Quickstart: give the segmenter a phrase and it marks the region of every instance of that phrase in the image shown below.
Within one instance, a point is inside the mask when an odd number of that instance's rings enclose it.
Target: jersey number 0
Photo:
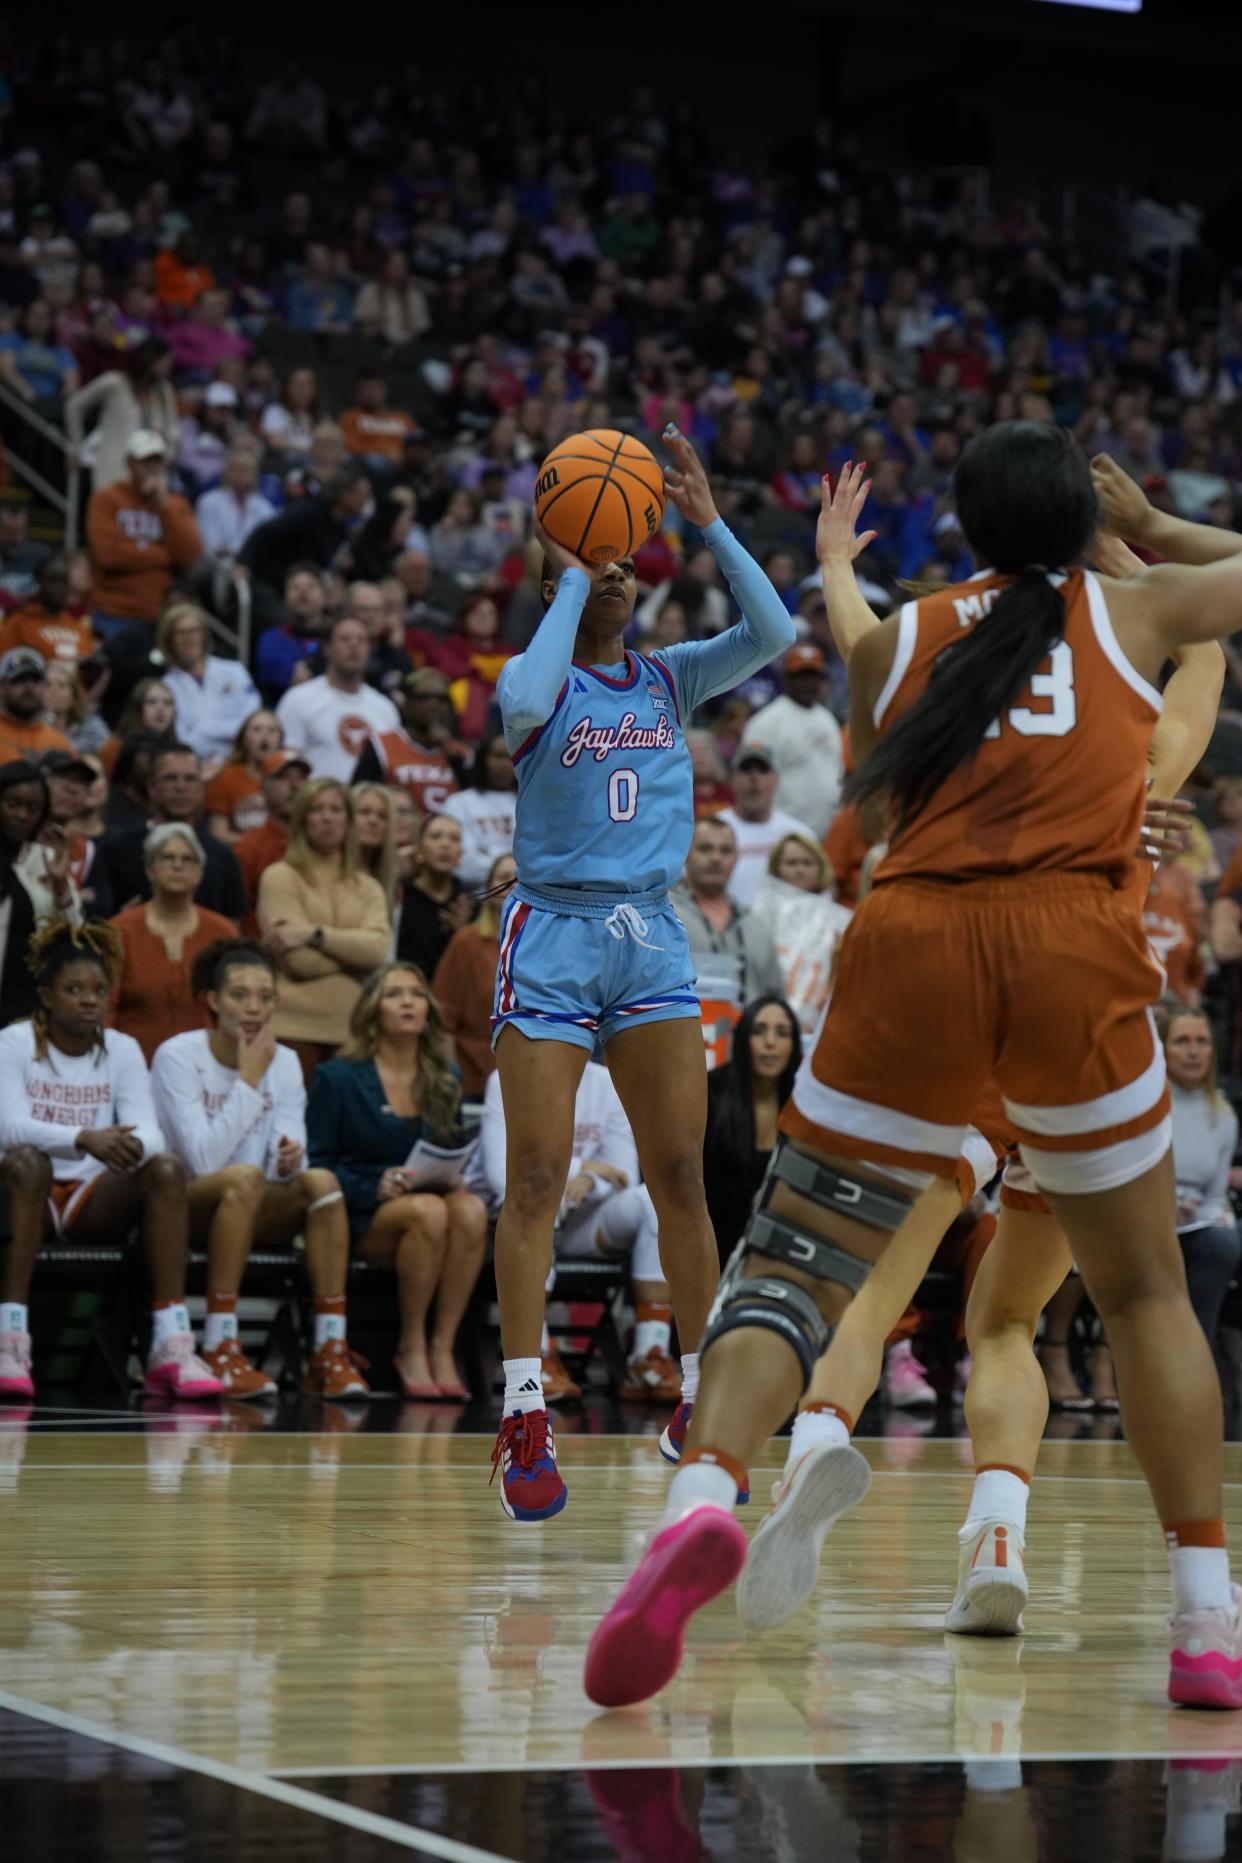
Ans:
[[[1025,737],[1063,737],[1073,729],[1077,721],[1072,648],[1062,640],[1050,651],[1048,671],[1033,674],[1029,683],[1029,692],[1032,700],[1052,701],[1048,709],[1036,710],[1027,705],[1011,707],[1005,714],[1010,727]],[[984,735],[988,739],[1000,738],[1001,722],[999,718],[992,721]]]
[[[639,779],[636,771],[621,768],[613,771],[608,781],[608,807],[610,819],[619,822],[627,822],[633,820],[636,813],[639,790]]]

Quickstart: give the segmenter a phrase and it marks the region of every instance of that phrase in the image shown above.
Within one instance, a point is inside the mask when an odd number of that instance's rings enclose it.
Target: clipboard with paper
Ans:
[[[416,1142],[402,1168],[413,1178],[412,1190],[443,1188],[461,1176],[478,1143],[477,1138],[469,1138],[454,1146],[442,1146],[423,1139]]]

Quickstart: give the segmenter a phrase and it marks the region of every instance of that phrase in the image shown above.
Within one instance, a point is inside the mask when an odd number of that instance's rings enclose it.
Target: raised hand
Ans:
[[[532,536],[542,549],[544,555],[559,573],[569,569],[579,569],[593,579],[599,575],[604,565],[592,565],[579,558],[550,536],[537,516],[532,516]]]
[[[260,1030],[250,1041],[243,1034],[239,1040],[238,1070],[242,1081],[256,1090],[274,1059],[276,1043],[275,1035],[269,1026]]]
[[[705,468],[694,448],[671,422],[664,431],[662,438],[673,458],[673,464],[664,468],[665,483],[669,495],[684,519],[702,531],[717,519],[718,513]]]
[[[865,479],[866,461],[856,465],[846,462],[833,489],[826,474],[821,484],[821,511],[817,521],[815,543],[817,560],[822,567],[831,564],[851,564],[878,533],[871,529],[857,535],[857,525],[871,486],[871,479]]]
[[[1153,518],[1158,515],[1140,487],[1123,471],[1109,455],[1101,453],[1094,456],[1091,462],[1091,474],[1103,516],[1103,527],[1125,541],[1143,542]]]

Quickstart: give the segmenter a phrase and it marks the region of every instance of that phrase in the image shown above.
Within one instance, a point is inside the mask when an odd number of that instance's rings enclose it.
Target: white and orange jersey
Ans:
[[[33,1023],[19,1022],[0,1032],[0,1151],[6,1152],[25,1144],[49,1157],[54,1181],[76,1183],[92,1180],[106,1169],[102,1163],[77,1147],[78,1133],[123,1124],[131,1126],[146,1159],[164,1151],[165,1145],[152,1097],[149,1075],[141,1048],[132,1037],[109,1028],[100,1045],[83,1055],[68,1055],[48,1043],[44,1056],[37,1055]]]
[[[893,833],[876,884],[909,877],[958,881],[1056,871],[1102,872],[1120,884],[1132,876],[1144,808],[1147,749],[1163,704],[1156,689],[1130,664],[1117,640],[1099,581],[1087,570],[1056,577],[1065,601],[1064,635],[1002,717],[990,721],[975,758],[945,781],[909,823]],[[876,726],[883,734],[923,694],[939,656],[985,617],[1012,579],[985,572],[972,580],[902,607],[893,666],[873,709]]]

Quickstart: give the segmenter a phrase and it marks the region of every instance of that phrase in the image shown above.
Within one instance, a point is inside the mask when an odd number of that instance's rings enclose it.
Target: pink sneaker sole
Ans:
[[[1230,1710],[1242,1708],[1242,1662],[1232,1661],[1219,1652],[1207,1652],[1194,1656],[1175,1650],[1170,1657],[1169,1699],[1180,1705]]]
[[[722,1509],[702,1506],[658,1534],[589,1643],[583,1682],[589,1699],[605,1708],[621,1707],[644,1700],[662,1690],[677,1672],[683,1653],[685,1629],[691,1617],[737,1578],[745,1559],[748,1539],[740,1527]]]
[[[35,1396],[35,1387],[30,1377],[0,1379],[0,1401],[28,1399]]]
[[[215,1378],[178,1380],[176,1364],[171,1364],[148,1369],[145,1375],[143,1389],[146,1394],[156,1396],[170,1396],[188,1400],[210,1399],[224,1395],[224,1385]]]

